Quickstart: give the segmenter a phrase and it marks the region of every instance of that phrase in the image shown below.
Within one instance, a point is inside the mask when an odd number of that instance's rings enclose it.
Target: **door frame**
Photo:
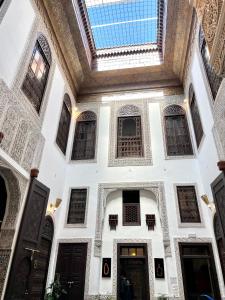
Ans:
[[[85,300],[87,296],[88,297],[89,288],[90,274],[90,269],[91,253],[92,243],[92,239],[86,238],[88,239],[82,238],[73,238],[71,239],[60,239],[56,240],[56,246],[55,250],[52,246],[52,252],[50,264],[53,263],[53,271],[51,274],[50,282],[52,282],[54,279],[55,274],[56,270],[57,261],[59,246],[59,244],[64,243],[71,244],[80,244],[84,243],[87,244],[87,248],[86,267],[85,281],[84,292],[84,298]],[[54,256],[53,254],[54,252]]]
[[[149,276],[148,251],[148,245],[145,243],[117,243],[117,274],[116,278],[117,282],[117,291],[116,296],[118,300],[119,294],[119,284],[118,284],[120,277],[120,248],[123,247],[143,247],[144,249],[145,255],[143,259],[145,259],[145,263],[146,267],[145,272],[145,277],[146,293],[147,299],[150,299],[150,293]],[[136,257],[126,257],[129,259],[134,259],[138,257]]]

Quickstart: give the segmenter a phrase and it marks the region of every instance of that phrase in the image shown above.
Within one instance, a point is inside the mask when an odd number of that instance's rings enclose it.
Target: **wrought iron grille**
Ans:
[[[194,186],[178,186],[177,189],[178,201],[179,205],[180,215],[181,222],[188,223],[197,223],[201,222],[200,217],[199,210],[197,202],[197,198],[195,188]]]
[[[37,41],[35,45],[30,63],[28,69],[26,76],[22,85],[22,89],[25,94],[32,104],[38,113],[40,109],[47,81],[50,67],[50,65],[39,42]]]
[[[193,153],[189,131],[185,113],[182,108],[181,112],[181,107],[177,105],[175,105],[168,107],[172,110],[169,112],[168,108],[164,111],[165,133],[167,151],[167,155],[171,156],[188,155],[192,155]],[[178,107],[178,109],[175,108]]]
[[[214,100],[215,100],[220,86],[223,78],[222,77],[217,75],[213,69],[209,62],[209,54],[208,49],[202,28],[200,28],[199,35],[199,45],[204,65],[208,80]]]
[[[190,87],[189,96],[190,104],[190,108],[192,119],[195,135],[197,146],[198,148],[199,146],[203,136],[203,130],[200,116],[196,99],[195,94],[193,90],[192,86]]]
[[[117,141],[117,156],[118,158],[123,157],[142,157],[143,155],[142,137],[141,122],[141,117],[139,116],[131,116],[129,117],[119,117],[118,120]]]
[[[92,121],[78,121],[76,125],[75,136],[74,140],[72,156],[72,160],[94,159],[95,155],[95,150],[96,130],[96,121],[94,120]]]
[[[67,223],[70,224],[83,224],[85,221],[86,203],[87,193],[87,189],[72,189],[71,192],[70,203],[69,207]]]
[[[56,142],[59,147],[64,154],[66,153],[67,144],[69,132],[70,125],[71,119],[71,103],[68,95],[66,96],[65,94],[64,98],[63,105],[60,118],[58,130],[57,135]],[[67,101],[65,101],[65,96],[67,99]]]

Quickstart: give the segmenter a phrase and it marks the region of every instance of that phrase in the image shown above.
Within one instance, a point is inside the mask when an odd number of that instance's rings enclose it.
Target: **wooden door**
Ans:
[[[87,247],[87,243],[77,244],[71,244],[73,243],[68,244],[60,243],[59,246],[57,262],[56,269],[56,273],[60,274],[60,281],[63,288],[67,291],[67,295],[61,297],[61,299],[66,300],[84,300],[85,277],[86,269]]]
[[[34,254],[34,261],[33,266],[34,266],[31,273],[30,284],[30,296],[33,300],[37,300],[44,299],[48,269],[49,265],[49,261],[51,252],[52,242],[54,232],[54,228],[52,219],[49,215],[45,219],[45,221],[42,232],[40,245],[38,249],[39,251]]]
[[[48,188],[36,179],[32,179],[30,185],[29,191],[24,210],[16,245],[13,259],[8,282],[5,298],[5,300],[28,300],[32,300],[31,293],[31,274],[34,267],[34,256],[40,245],[41,233],[44,220],[49,192]]]
[[[217,212],[214,217],[214,230],[215,236],[217,243],[218,252],[220,260],[222,270],[223,274],[224,281],[225,283],[225,249],[223,241],[223,234],[221,228],[221,224],[217,214]]]

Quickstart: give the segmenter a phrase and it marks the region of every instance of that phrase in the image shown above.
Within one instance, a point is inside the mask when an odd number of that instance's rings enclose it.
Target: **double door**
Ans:
[[[87,243],[60,243],[59,245],[58,256],[57,260],[56,271],[60,276],[60,282],[64,290],[66,290],[67,294],[62,296],[60,300],[84,300],[85,279],[86,269],[87,247]]]

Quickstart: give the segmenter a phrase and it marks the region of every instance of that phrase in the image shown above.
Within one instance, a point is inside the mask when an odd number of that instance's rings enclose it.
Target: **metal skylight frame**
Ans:
[[[163,32],[164,4],[164,0],[158,0],[157,11],[157,37],[156,42],[136,45],[132,45],[119,47],[106,48],[100,49],[96,49],[93,35],[90,22],[86,5],[84,0],[77,0],[84,28],[92,56],[92,58],[98,58],[114,56],[123,55],[153,52],[158,52],[162,53],[163,47]]]

